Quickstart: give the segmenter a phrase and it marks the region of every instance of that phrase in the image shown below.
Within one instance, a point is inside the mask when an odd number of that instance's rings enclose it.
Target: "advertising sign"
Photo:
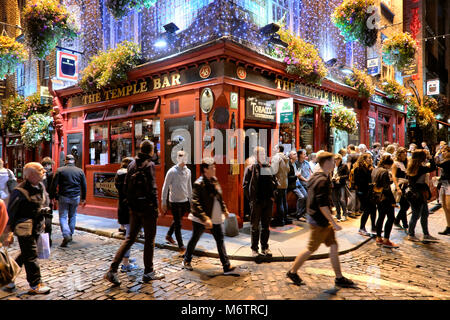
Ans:
[[[96,172],[95,174],[94,172],[94,196],[98,197],[109,198],[114,198],[114,199],[118,198],[118,192],[115,186],[114,177],[115,179],[115,173],[103,173],[105,172],[100,173]]]
[[[78,81],[78,56],[76,55],[61,51],[57,50],[57,69],[56,78],[61,80],[70,81]]]
[[[368,59],[367,62],[367,73],[370,75],[377,75],[380,73],[379,70],[379,58],[375,58],[373,59]]]
[[[272,122],[276,122],[276,97],[263,94],[260,94],[256,92],[251,92],[250,94],[247,90],[246,99],[246,118],[250,120],[256,120]]]
[[[440,92],[440,84],[439,79],[436,79],[432,80],[428,80],[427,83],[427,95],[438,95]]]
[[[289,98],[285,99],[281,99],[277,101],[277,122],[280,123],[292,123],[293,121],[293,113],[294,107],[293,98]]]

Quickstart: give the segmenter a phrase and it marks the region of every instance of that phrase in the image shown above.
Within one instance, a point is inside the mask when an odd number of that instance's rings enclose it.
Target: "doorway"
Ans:
[[[70,154],[74,156],[75,160],[75,166],[82,169],[82,140],[83,134],[81,133],[73,133],[67,135],[67,154]]]
[[[273,129],[269,127],[265,128],[258,127],[248,126],[244,128],[246,135],[245,134],[244,154],[244,160],[246,160],[253,155],[253,151],[254,147],[259,146],[265,148],[266,152],[266,156],[268,157],[270,156],[271,138],[271,129]]]

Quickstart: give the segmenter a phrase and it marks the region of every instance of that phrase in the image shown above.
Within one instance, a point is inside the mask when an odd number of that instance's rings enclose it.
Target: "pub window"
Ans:
[[[152,159],[155,164],[159,164],[160,162],[159,158],[160,144],[160,119],[144,119],[140,120],[135,120],[135,151],[136,155],[141,151],[139,147],[142,141],[149,140],[153,142],[155,147],[155,151],[153,159]]]
[[[102,120],[105,112],[104,110],[102,110],[98,111],[89,113],[86,114],[85,121],[89,121]]]
[[[133,105],[132,110],[131,112],[134,113],[144,112],[148,111],[152,111],[155,107],[157,100],[152,100],[154,101],[151,101],[139,104]]]
[[[127,106],[123,106],[125,107],[122,107],[112,108],[107,111],[106,119],[107,118],[119,117],[127,114],[128,108]]]
[[[90,165],[104,165],[108,164],[108,124],[102,125],[90,125],[89,130],[90,136],[89,145]]]
[[[299,105],[299,115],[300,139],[299,137],[300,148],[304,148],[308,145],[314,146],[314,107],[310,106],[305,106]]]
[[[124,122],[112,123],[111,126],[111,132],[110,136],[111,140],[111,158],[110,163],[120,163],[124,158],[132,156],[132,121],[122,121]]]

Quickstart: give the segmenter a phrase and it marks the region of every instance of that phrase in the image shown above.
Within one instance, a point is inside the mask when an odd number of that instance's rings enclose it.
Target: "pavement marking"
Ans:
[[[422,296],[427,296],[444,298],[449,299],[450,295],[440,294],[429,290],[422,287],[418,287],[399,283],[389,281],[370,276],[364,275],[358,275],[345,272],[346,276],[347,274],[351,280],[357,281],[361,284],[366,283],[368,287],[373,287],[374,285],[405,290],[413,290],[418,292],[422,294]],[[305,271],[310,274],[323,275],[335,277],[334,271],[327,269],[314,268],[310,267],[306,267]]]

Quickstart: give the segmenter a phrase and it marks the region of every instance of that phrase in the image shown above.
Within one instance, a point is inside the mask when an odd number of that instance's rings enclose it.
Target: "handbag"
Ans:
[[[50,249],[49,238],[49,234],[47,233],[41,233],[38,238],[37,241],[37,255],[39,259],[49,259],[50,255]]]
[[[0,252],[0,287],[8,284],[14,281],[18,274],[19,274],[21,269],[14,259],[11,259],[8,254],[6,247],[4,247],[4,252]]]
[[[8,177],[7,186],[9,193],[11,194],[17,185],[17,181],[15,177],[11,170],[7,169],[8,173]]]

